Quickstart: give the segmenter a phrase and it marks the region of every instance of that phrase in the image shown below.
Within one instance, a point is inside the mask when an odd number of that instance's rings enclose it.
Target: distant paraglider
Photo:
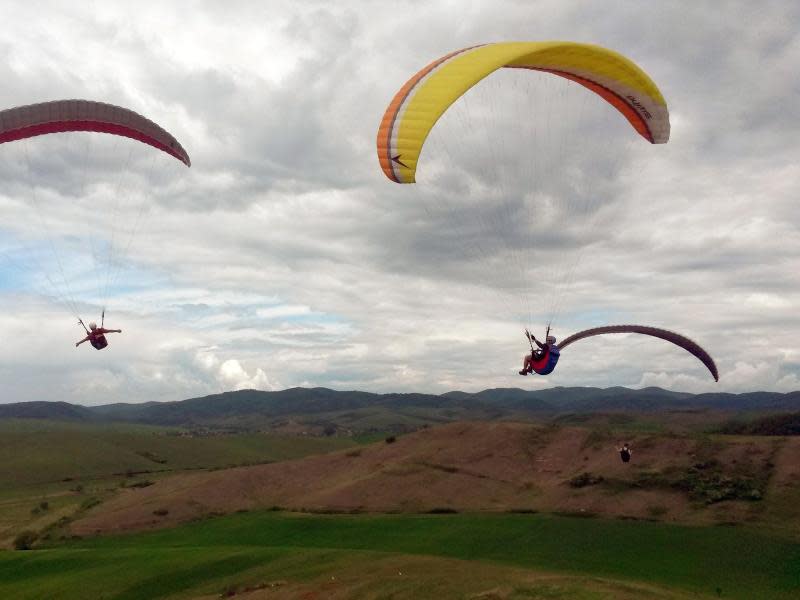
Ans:
[[[623,445],[618,447],[617,450],[619,452],[621,461],[624,463],[630,462],[633,452],[628,443],[624,443]]]
[[[73,99],[46,102],[16,107],[0,111],[0,143],[10,142],[47,134],[63,132],[98,132],[127,137],[149,145],[175,157],[187,166],[191,166],[190,158],[176,138],[152,121],[133,111],[122,107],[95,101]]]
[[[83,321],[79,318],[79,323],[83,326],[87,336],[75,344],[76,347],[87,341],[97,350],[102,350],[108,346],[108,342],[104,335],[108,333],[122,333],[122,329],[104,329],[104,314],[103,312],[100,328],[94,322],[90,322],[88,328],[84,325]]]
[[[153,121],[124,107],[89,100],[69,99],[21,106],[0,111],[0,144],[28,139],[58,133],[92,132],[127,138],[145,144],[175,158],[188,167],[192,165],[189,155],[175,137]],[[101,201],[107,200],[108,208],[101,204],[91,210],[103,217],[99,228],[95,227],[86,237],[90,238],[98,295],[95,299],[102,307],[104,320],[106,298],[109,288],[114,284],[121,260],[141,226],[141,218],[149,196],[147,191],[140,194],[139,206],[131,209],[134,218],[124,216],[120,208],[124,201],[136,195],[123,188],[122,178],[129,170],[131,178],[142,175],[132,171],[131,162],[135,143],[128,153],[115,147],[109,154],[117,153],[120,165],[118,174],[108,174],[113,184],[93,189]],[[79,314],[79,304],[71,290],[75,284],[64,268],[66,262],[57,248],[54,238],[63,238],[64,234],[57,234],[54,227],[45,227],[45,212],[37,200],[39,183],[30,165],[29,153],[43,163],[57,147],[33,141],[29,147],[24,145],[22,153],[31,173],[29,199],[41,228],[35,234],[46,239],[55,265],[51,273],[39,273],[48,283],[55,299],[63,301],[67,309],[73,313],[86,332],[86,337],[75,345],[88,341],[99,351],[109,345],[104,334],[121,331],[106,329],[102,326],[86,328]],[[89,160],[88,149],[91,139],[84,135],[87,153],[84,159],[84,173],[75,179],[83,182],[81,190],[69,199],[80,200],[86,193],[87,170],[90,166],[103,178],[106,167],[114,163],[113,157],[102,155]],[[98,233],[106,238],[101,242],[93,239]],[[41,261],[35,260],[37,270],[43,269]],[[63,159],[56,156],[53,163]],[[151,166],[156,157],[152,155]]]

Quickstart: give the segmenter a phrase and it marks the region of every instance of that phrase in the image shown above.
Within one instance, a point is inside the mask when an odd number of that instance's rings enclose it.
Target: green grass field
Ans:
[[[209,469],[286,460],[347,448],[356,444],[352,439],[332,437],[328,438],[250,433],[246,434],[188,437],[176,435],[180,430],[136,425],[98,425],[29,420],[0,420],[0,523],[0,546],[8,545],[16,534],[25,529],[41,530],[46,525],[73,514],[81,504],[92,498],[106,498],[121,486],[145,480],[152,481],[178,472],[195,469]],[[43,501],[50,505],[46,511],[31,513]]]
[[[615,598],[700,596],[744,599],[797,598],[800,593],[800,544],[766,536],[746,529],[726,527],[693,528],[654,523],[515,514],[395,515],[367,516],[316,515],[262,512],[231,515],[158,532],[64,542],[41,550],[0,553],[0,591],[3,598],[190,598],[276,582],[284,586],[319,586],[346,581],[372,594],[348,594],[339,597],[389,597],[428,598],[461,597],[513,580],[518,582],[504,598]],[[563,578],[529,580],[533,575]],[[634,586],[653,586],[646,594]],[[629,595],[619,591],[634,585]],[[515,569],[504,576],[498,569]]]
[[[179,430],[139,426],[79,425],[46,422],[6,421],[0,427],[0,456],[5,457],[0,466],[0,490],[70,478],[77,480],[135,471],[169,471],[202,468],[219,468],[237,465],[281,461],[346,448],[356,443],[346,438],[330,438],[260,434],[215,435],[190,437],[178,435]]]

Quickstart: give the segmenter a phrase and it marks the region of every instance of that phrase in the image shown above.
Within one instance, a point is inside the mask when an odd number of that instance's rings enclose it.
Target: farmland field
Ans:
[[[388,597],[421,598],[466,597],[498,588],[499,598],[613,598],[658,597],[795,598],[800,591],[800,544],[738,527],[687,527],[636,521],[587,519],[529,514],[369,515],[315,515],[264,511],[229,515],[156,532],[65,541],[32,552],[0,552],[0,590],[5,598],[178,598],[215,597],[227,591],[269,589],[293,598],[302,590],[319,593],[308,597]]]

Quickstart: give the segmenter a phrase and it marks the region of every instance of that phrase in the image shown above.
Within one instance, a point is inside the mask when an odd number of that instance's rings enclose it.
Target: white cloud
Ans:
[[[264,319],[279,319],[285,317],[294,317],[312,314],[310,307],[302,305],[283,305],[271,307],[258,309],[256,312],[257,316]]]
[[[796,155],[800,110],[796,97],[800,60],[799,7],[793,2],[729,2],[724,12],[713,6],[660,3],[646,11],[632,11],[628,2],[585,3],[554,1],[457,5],[443,0],[417,4],[403,15],[381,4],[301,2],[279,5],[197,3],[190,12],[167,5],[105,2],[93,8],[52,3],[0,4],[0,20],[26,24],[0,31],[0,108],[65,97],[89,97],[131,107],[170,129],[189,151],[194,165],[151,169],[147,149],[130,159],[135,176],[122,188],[144,194],[146,215],[108,300],[108,323],[124,330],[103,353],[71,346],[80,333],[62,304],[40,299],[54,286],[28,281],[36,266],[0,258],[0,328],[9,342],[0,351],[1,401],[55,399],[89,403],[175,399],[236,388],[323,385],[379,391],[440,391],[521,385],[657,385],[694,391],[796,388],[800,245],[796,206],[800,184]],[[501,39],[573,39],[597,42],[630,56],[657,80],[671,108],[672,140],[655,148],[637,140],[613,144],[587,136],[580,149],[557,142],[533,158],[525,129],[545,120],[540,109],[515,108],[520,124],[498,168],[487,169],[480,97],[470,99],[473,118],[455,110],[440,131],[466,120],[454,145],[431,136],[430,186],[392,186],[378,170],[373,141],[383,109],[399,86],[418,69],[451,49]],[[79,310],[94,317],[101,306],[86,258],[72,250],[101,228],[116,187],[104,152],[86,169],[81,146],[71,148],[63,135],[33,160],[32,171],[8,143],[0,146],[0,251],[7,253],[32,228],[31,175],[64,253]],[[638,322],[675,329],[703,344],[717,360],[722,380],[715,385],[697,362],[662,342],[609,338],[570,346],[551,378],[516,376],[525,348],[521,322],[543,329],[551,304],[557,304],[556,336],[608,322]],[[531,183],[511,183],[508,172],[537,157],[540,171]],[[576,109],[593,132],[592,106],[578,93]],[[130,229],[137,211],[121,206],[120,223]],[[572,283],[562,296],[550,291],[565,273]],[[596,213],[578,205],[597,196],[604,198]],[[87,173],[94,184],[82,195],[80,173]]]
[[[270,390],[276,389],[270,382],[265,372],[260,368],[255,368],[250,375],[241,365],[236,359],[228,359],[219,366],[218,379],[230,389],[239,390],[245,389]]]

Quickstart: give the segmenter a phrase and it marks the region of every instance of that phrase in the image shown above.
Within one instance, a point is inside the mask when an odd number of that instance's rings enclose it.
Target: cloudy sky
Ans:
[[[800,389],[800,234],[797,202],[800,195],[800,5],[796,2],[594,2],[525,0],[518,2],[138,2],[48,2],[6,0],[0,11],[0,109],[69,97],[116,103],[144,114],[174,134],[192,156],[192,169],[139,144],[65,134],[0,146],[0,401],[61,400],[86,404],[180,399],[232,389],[313,386],[374,391],[476,391],[490,387],[651,386],[694,392]],[[584,89],[536,74],[502,74],[478,87],[440,122],[426,146],[417,186],[398,186],[385,179],[375,157],[375,137],[384,109],[398,88],[416,71],[449,51],[483,42],[559,40],[596,43],[627,55],[652,76],[668,101],[673,129],[668,145],[651,146],[629,131],[624,120]],[[692,356],[660,340],[624,336],[595,338],[568,348],[551,377],[517,376],[526,348],[523,326],[540,335],[552,315],[556,337],[602,324],[637,323],[673,329],[699,342],[717,361],[721,378],[717,384]],[[74,344],[82,335],[72,312],[95,320],[105,302],[108,327],[122,328],[103,352]]]

